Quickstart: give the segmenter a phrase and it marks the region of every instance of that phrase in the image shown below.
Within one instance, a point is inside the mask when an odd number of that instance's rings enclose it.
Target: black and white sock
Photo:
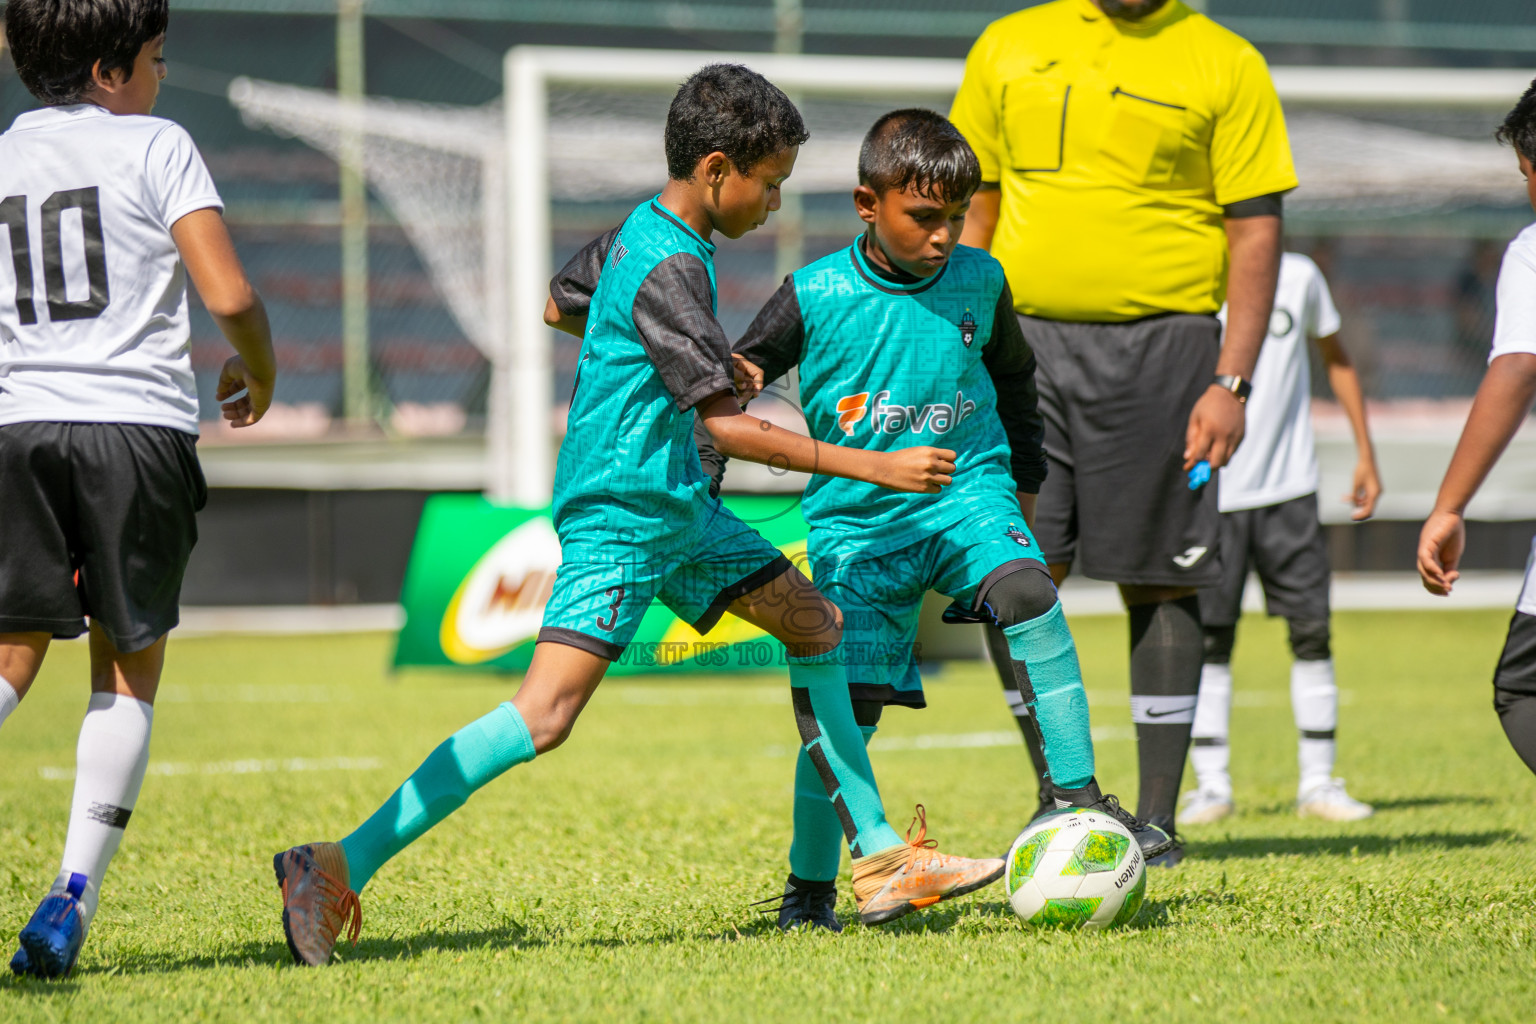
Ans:
[[[1198,697],[1205,648],[1197,598],[1192,596],[1170,601],[1129,607],[1131,643],[1130,673],[1132,718],[1137,730],[1140,780],[1137,816],[1171,832]]]
[[[102,879],[118,847],[140,791],[147,766],[153,707],[125,694],[93,693],[79,734],[76,777],[71,811],[59,876],[49,893],[61,893],[69,889],[72,877],[80,874],[85,880],[80,898],[83,921],[88,929],[98,903]]]
[[[1332,658],[1320,660],[1297,660],[1293,662],[1291,676],[1291,692],[1294,717],[1298,733],[1299,799],[1316,788],[1330,783],[1335,765],[1338,694]]]
[[[1190,760],[1196,774],[1196,783],[1200,790],[1231,799],[1233,791],[1230,769],[1229,729],[1232,688],[1231,663],[1206,663],[1202,669],[1198,699],[1192,730],[1193,746],[1190,752]]]

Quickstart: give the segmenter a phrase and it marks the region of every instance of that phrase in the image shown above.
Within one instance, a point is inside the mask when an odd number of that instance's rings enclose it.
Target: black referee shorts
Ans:
[[[1049,564],[1072,562],[1087,577],[1123,584],[1182,587],[1208,587],[1220,582],[1216,479],[1192,492],[1182,462],[1190,413],[1213,379],[1222,330],[1215,316],[1172,314],[1123,323],[1073,323],[1018,315],[1023,334],[1035,352],[1049,474],[1039,493],[1034,531]]]
[[[0,633],[45,632],[62,639],[81,635],[86,629],[85,616],[101,627],[117,649],[128,654],[148,647],[179,623],[179,595],[186,564],[197,537],[195,514],[206,503],[206,485],[196,456],[196,437],[171,428],[125,424],[30,422],[0,426]]]
[[[1267,614],[1293,620],[1325,620],[1329,619],[1331,571],[1324,532],[1319,519],[1316,493],[1263,507],[1221,514],[1220,542],[1222,578],[1217,586],[1199,590],[1202,623],[1207,626],[1234,626],[1241,618],[1243,594],[1250,566],[1258,574],[1265,596]]]

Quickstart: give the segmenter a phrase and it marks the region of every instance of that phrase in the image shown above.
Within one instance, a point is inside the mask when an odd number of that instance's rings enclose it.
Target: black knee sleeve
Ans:
[[[856,724],[862,728],[872,728],[877,726],[882,716],[885,705],[882,701],[852,700],[853,712]]]
[[[1305,661],[1319,661],[1331,658],[1331,627],[1328,619],[1288,619],[1290,646],[1295,659]]]
[[[978,604],[986,607],[1000,626],[1007,627],[1031,620],[1046,614],[1056,605],[1058,599],[1055,585],[1047,570],[1042,566],[1031,564],[1019,568],[996,580],[978,599]]]
[[[1228,626],[1204,626],[1204,664],[1229,664],[1235,644],[1236,625]]]

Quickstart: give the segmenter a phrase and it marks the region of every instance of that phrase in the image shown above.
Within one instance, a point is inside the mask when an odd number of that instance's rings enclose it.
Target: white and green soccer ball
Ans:
[[[1018,836],[1007,854],[1005,884],[1011,906],[1027,924],[1039,927],[1097,930],[1121,926],[1134,919],[1144,900],[1146,882],[1144,857],[1136,840],[1118,821],[1106,815],[1083,809],[1064,809],[1039,818]]]

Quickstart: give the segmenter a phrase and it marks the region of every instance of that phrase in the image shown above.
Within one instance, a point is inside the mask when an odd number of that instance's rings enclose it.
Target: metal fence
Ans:
[[[157,112],[185,124],[202,147],[228,205],[227,216],[243,257],[269,306],[284,370],[271,435],[319,438],[333,432],[343,410],[338,176],[335,162],[301,144],[244,125],[225,97],[230,79],[241,74],[321,88],[336,87],[332,0],[177,0],[168,50],[171,72]],[[622,41],[683,46],[768,46],[787,13],[799,18],[806,49],[909,52],[917,39],[941,55],[959,56],[984,24],[1028,0],[961,0],[943,9],[927,0],[807,0],[801,4],[756,0],[368,0],[368,93],[467,106],[495,102],[501,96],[500,56],[513,43],[589,41],[598,27]],[[1509,202],[1424,210],[1297,211],[1288,220],[1294,248],[1311,253],[1329,274],[1345,318],[1345,342],[1360,361],[1371,395],[1386,399],[1437,399],[1469,395],[1479,377],[1491,324],[1493,286],[1502,247],[1531,218],[1511,162]],[[434,289],[420,258],[386,208],[375,200],[370,206],[370,353],[378,425],[387,432],[409,435],[473,433],[483,428],[489,369]],[[1207,0],[1207,11],[1275,54],[1277,47],[1311,47],[1319,62],[1334,59],[1328,47],[1377,47],[1380,63],[1421,63],[1470,55],[1536,63],[1536,23],[1529,0]],[[730,330],[742,329],[775,284],[772,229],[721,250],[722,317]],[[1359,111],[1361,117],[1454,138],[1487,140],[1501,112]],[[558,204],[555,213],[557,260],[624,214],[624,202]],[[808,201],[806,255],[811,258],[844,244],[858,227],[848,202],[821,196]],[[206,385],[226,352],[211,321],[199,308],[194,316],[194,363]],[[0,55],[0,122],[6,123],[33,103]],[[568,395],[574,347],[558,349],[555,394]]]

